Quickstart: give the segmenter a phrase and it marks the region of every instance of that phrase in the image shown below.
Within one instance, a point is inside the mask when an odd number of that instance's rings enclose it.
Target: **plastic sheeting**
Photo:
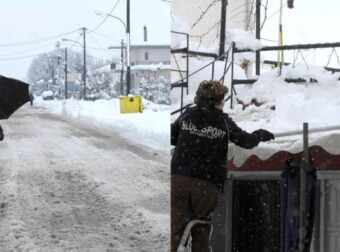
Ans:
[[[280,196],[281,204],[281,210],[280,241],[280,252],[299,252],[299,232],[300,210],[300,175],[301,167],[300,169],[301,159],[299,158],[293,158],[295,159],[288,160],[281,176],[281,192]],[[304,225],[305,234],[304,243],[304,247],[303,251],[306,252],[310,251],[311,242],[314,222],[316,189],[316,172],[315,170],[306,173],[305,188],[305,198]]]

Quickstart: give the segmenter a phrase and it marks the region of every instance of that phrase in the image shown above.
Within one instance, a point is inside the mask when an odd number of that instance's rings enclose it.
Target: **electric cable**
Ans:
[[[48,47],[55,44],[54,42],[52,43],[50,43],[46,45],[34,48],[29,49],[24,51],[17,52],[1,55],[0,54],[0,58],[6,57],[10,56],[24,53],[33,51]]]
[[[89,31],[88,34],[93,32],[98,29],[101,25],[105,23],[109,16],[107,14],[106,17],[94,28]],[[120,1],[121,0],[117,0],[117,1],[113,7],[108,14],[111,14],[114,10]]]
[[[11,47],[24,46],[34,44],[45,42],[51,40],[55,40],[57,38],[73,33],[79,30],[80,29],[77,29],[75,30],[61,34],[51,36],[39,39],[28,41],[21,42],[17,43],[5,44],[0,44],[0,47]]]
[[[94,34],[101,36],[111,41],[113,40],[114,41],[120,42],[120,40],[109,36],[98,32],[96,31],[95,30]]]

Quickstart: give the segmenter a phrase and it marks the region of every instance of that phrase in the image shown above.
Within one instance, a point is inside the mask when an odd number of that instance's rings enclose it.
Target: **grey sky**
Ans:
[[[0,75],[24,79],[26,75],[29,65],[33,57],[22,59],[12,59],[19,57],[24,57],[54,50],[56,42],[61,40],[62,37],[76,40],[79,38],[80,32],[79,28],[86,27],[90,31],[100,24],[104,17],[95,15],[94,10],[101,10],[108,13],[118,1],[118,3],[112,14],[119,17],[125,22],[126,20],[126,0],[14,0],[0,0],[1,5],[0,12]],[[130,0],[131,14],[130,20],[131,28],[131,42],[143,41],[143,30],[144,24],[148,29],[148,41],[157,42],[170,42],[170,3],[160,0]],[[117,45],[125,36],[124,26],[117,20],[109,17],[98,29],[88,34],[87,39],[88,53],[96,57],[108,59],[115,53],[108,50],[98,50],[92,49],[89,47],[105,49],[111,45]],[[56,38],[43,42],[23,46],[22,42],[29,42],[42,39],[69,32],[74,30],[78,30],[73,33]],[[69,47],[73,45],[69,43],[63,43],[62,47],[66,46]],[[77,45],[72,48],[79,51],[82,49]],[[11,47],[6,45],[21,44]],[[82,43],[81,37],[79,42]]]
[[[283,8],[283,40],[284,44],[302,44],[315,43],[340,42],[340,31],[338,27],[340,20],[339,10],[340,6],[340,1],[336,0],[328,0],[324,1],[316,0],[294,0],[294,9]],[[280,8],[280,0],[269,0],[268,13],[268,18],[265,24],[264,28],[261,32],[261,37],[272,40],[278,40],[279,13],[277,12]],[[319,65],[325,65],[328,61],[332,49],[318,49],[314,50],[303,50],[302,52],[307,61]],[[298,52],[286,51],[285,53],[286,61],[291,61]],[[336,59],[334,53],[330,65],[340,69],[340,66]],[[273,45],[271,42],[263,41],[264,44]],[[338,54],[340,57],[340,48],[337,48]],[[287,4],[287,0],[283,0],[283,4]],[[262,0],[263,4],[266,4],[266,0]],[[302,61],[301,57],[300,58],[296,61]]]

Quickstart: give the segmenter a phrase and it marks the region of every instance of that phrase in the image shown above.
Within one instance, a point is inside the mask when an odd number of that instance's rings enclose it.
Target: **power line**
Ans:
[[[22,59],[35,57],[43,54],[51,52],[50,50],[49,52],[39,53],[40,54],[29,55],[18,57],[2,58],[0,58],[0,61],[8,61]]]
[[[106,35],[98,32],[97,31],[93,33],[96,33],[94,34],[107,38],[105,39],[109,39],[111,42],[112,40],[115,41],[120,42],[120,39],[117,39]]]
[[[90,36],[93,40],[94,40],[97,45],[105,51],[109,51],[101,45],[95,38],[91,33]]]
[[[88,34],[93,32],[98,29],[101,25],[105,23],[109,16],[107,14],[106,17],[94,28],[89,31],[88,30]],[[120,0],[117,0],[117,1],[113,7],[108,14],[111,14],[114,10],[118,4]]]
[[[80,29],[77,29],[75,30],[61,34],[51,36],[39,39],[28,41],[26,41],[18,43],[4,44],[0,44],[0,47],[11,47],[24,46],[34,44],[45,42],[51,40],[53,40],[60,37],[73,33],[79,30]]]
[[[11,53],[2,55],[0,55],[0,58],[6,57],[10,56],[24,53],[33,51],[48,47],[55,44],[54,42],[52,43],[50,43],[44,46],[39,47],[35,48],[33,48],[23,51]]]
[[[105,49],[102,47],[103,48],[93,47],[86,46],[86,49],[98,50],[102,51],[111,52],[107,49]],[[83,46],[79,44],[74,44],[72,47],[76,46],[82,48],[83,48]],[[70,47],[69,49],[71,49]]]
[[[72,46],[69,47],[70,51],[74,46],[80,46],[78,44],[73,42]],[[81,38],[81,34],[80,33],[78,37],[75,41],[75,42],[79,42],[80,38]],[[70,42],[72,42],[71,40]]]
[[[1,55],[0,57],[0,61],[8,61],[24,59],[29,58],[40,56],[40,55],[53,52],[53,50],[45,52],[44,52],[37,54],[26,55],[22,56],[14,57],[2,57],[7,55]],[[44,48],[48,46],[45,46],[41,47],[25,51],[27,52],[40,49],[40,48]],[[9,54],[6,56],[18,54],[20,53],[23,53],[24,51],[15,53],[11,54]],[[50,44],[47,45],[50,46],[55,44],[55,42],[54,42]],[[79,35],[78,39],[75,41],[78,41],[80,39],[81,35]],[[72,49],[76,44],[74,45],[73,45],[68,49]]]

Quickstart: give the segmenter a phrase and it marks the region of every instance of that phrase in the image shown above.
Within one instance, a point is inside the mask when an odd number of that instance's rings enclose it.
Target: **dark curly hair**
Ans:
[[[228,92],[228,88],[225,86],[219,81],[213,80],[207,81],[205,80],[200,83],[198,89],[197,87],[196,95],[193,102],[199,106],[204,106],[213,107],[218,104],[221,103],[225,96]]]

